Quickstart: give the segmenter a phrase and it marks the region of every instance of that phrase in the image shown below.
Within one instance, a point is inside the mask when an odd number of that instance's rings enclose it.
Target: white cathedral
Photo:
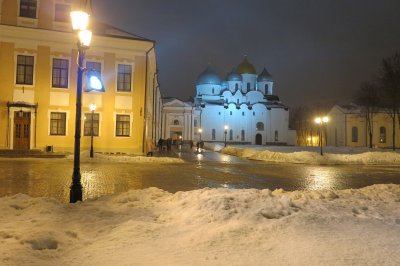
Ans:
[[[193,102],[184,102],[174,98],[166,98],[163,103],[162,124],[162,137],[177,140],[190,141],[225,142],[233,144],[282,145],[293,145],[295,141],[295,132],[289,129],[289,109],[280,101],[278,96],[274,95],[273,87],[274,83],[272,77],[265,68],[258,76],[253,65],[244,57],[243,61],[226,76],[224,81],[209,67],[196,79],[196,95]]]

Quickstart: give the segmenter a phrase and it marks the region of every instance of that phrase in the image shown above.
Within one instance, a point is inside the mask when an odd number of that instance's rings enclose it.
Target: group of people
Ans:
[[[165,150],[167,151],[171,151],[172,149],[173,140],[171,138],[165,139],[160,138],[157,143],[157,147],[159,152],[161,152]],[[146,143],[147,145],[147,156],[153,156],[153,152],[156,148],[155,144],[154,143],[151,139],[148,139]],[[197,141],[196,145],[197,151],[197,152],[202,151],[200,150],[204,148],[204,142],[202,141]],[[183,141],[177,141],[176,143],[178,148],[181,148],[182,142]],[[190,148],[192,149],[194,145],[194,143],[191,139],[190,144]]]
[[[165,139],[160,138],[158,141],[157,145],[158,147],[158,149],[161,153],[165,148],[167,151],[171,151],[172,147],[172,140],[171,138]]]

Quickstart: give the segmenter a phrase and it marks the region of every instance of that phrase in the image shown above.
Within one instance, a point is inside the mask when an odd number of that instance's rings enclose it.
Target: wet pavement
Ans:
[[[157,187],[170,192],[194,190],[206,187],[219,188],[242,188],[273,189],[282,188],[286,190],[342,189],[351,188],[357,188],[380,183],[395,183],[400,184],[400,168],[393,166],[329,166],[294,164],[269,163],[242,159],[210,151],[205,151],[198,153],[194,150],[186,149],[181,151],[177,150],[168,153],[156,154],[156,156],[168,156],[179,157],[185,160],[185,163],[172,164],[99,162],[81,163],[82,182],[84,189],[84,198],[94,198],[104,195],[127,191],[131,189],[141,189],[151,187]],[[72,160],[62,159],[0,159],[0,196],[11,195],[22,193],[37,197],[53,197],[65,202],[69,200],[69,187],[71,180],[73,164]]]

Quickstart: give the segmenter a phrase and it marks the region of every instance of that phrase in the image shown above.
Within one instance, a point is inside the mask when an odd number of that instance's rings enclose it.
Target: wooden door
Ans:
[[[30,148],[30,123],[31,121],[30,116],[30,112],[24,112],[16,111],[14,114],[14,142],[13,148],[17,150],[29,150]]]
[[[260,134],[256,134],[256,141],[255,139],[256,145],[262,145],[262,135]]]

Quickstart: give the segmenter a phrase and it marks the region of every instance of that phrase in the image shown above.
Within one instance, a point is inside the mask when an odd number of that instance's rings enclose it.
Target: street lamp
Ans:
[[[324,117],[319,117],[315,118],[315,124],[316,122],[319,126],[319,134],[320,148],[320,152],[321,156],[323,156],[322,143],[322,133],[323,125],[328,123],[329,122],[329,118],[326,116]]]
[[[226,147],[227,143],[227,132],[229,127],[227,126],[229,125],[225,125],[224,128],[224,147]]]
[[[94,132],[93,133],[94,127],[94,111],[96,110],[96,106],[95,104],[91,104],[90,106],[91,116],[91,141],[90,154],[90,158],[93,158],[94,156],[93,144],[93,140]]]
[[[75,129],[74,156],[74,166],[72,179],[72,183],[70,187],[70,203],[74,203],[78,201],[82,201],[82,189],[80,167],[80,148],[81,126],[82,93],[82,79],[85,69],[83,65],[86,50],[89,48],[92,34],[87,28],[89,20],[89,14],[84,11],[72,11],[71,14],[72,27],[74,31],[78,33],[78,41],[77,45],[78,49],[78,56],[77,87],[76,106]]]

